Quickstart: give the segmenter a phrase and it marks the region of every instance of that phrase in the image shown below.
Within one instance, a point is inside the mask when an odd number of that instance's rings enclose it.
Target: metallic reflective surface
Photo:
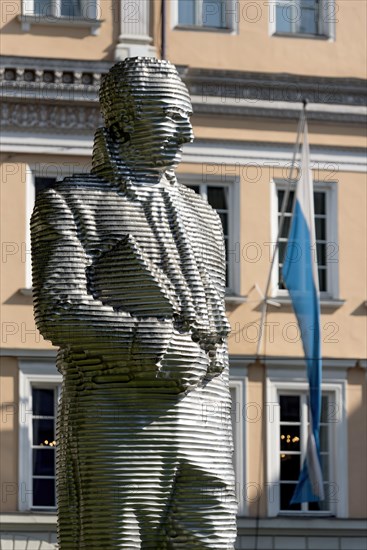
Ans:
[[[187,90],[171,64],[151,58],[131,58],[115,65],[101,84],[101,107],[107,125],[96,132],[91,175],[75,175],[38,194],[31,222],[35,318],[42,335],[60,348],[57,365],[63,376],[62,397],[58,412],[57,457],[58,493],[58,535],[61,549],[232,549],[236,535],[234,483],[226,337],[229,331],[224,306],[225,276],[224,243],[220,219],[211,207],[192,190],[178,183],[173,170],[180,160],[182,144],[193,139],[190,121],[191,105]]]

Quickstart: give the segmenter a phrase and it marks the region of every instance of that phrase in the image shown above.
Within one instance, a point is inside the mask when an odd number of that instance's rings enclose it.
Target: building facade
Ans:
[[[232,330],[229,342],[235,449],[234,460],[239,504],[237,549],[365,549],[367,495],[366,294],[366,38],[365,33],[366,3],[355,0],[165,0],[119,0],[3,0],[0,6],[2,15],[1,194],[1,348],[0,538],[3,549],[56,548],[55,485],[55,414],[61,377],[55,367],[56,350],[38,334],[33,320],[29,222],[36,191],[71,173],[90,171],[93,132],[101,123],[97,100],[100,77],[116,60],[135,55],[164,56],[177,66],[192,96],[195,142],[186,147],[178,173],[180,180],[202,194],[221,215],[227,248],[227,311]],[[289,178],[302,100],[306,99],[315,197],[316,244],[319,263],[323,364],[324,368],[321,440],[326,499],[319,505],[289,506],[305,451],[308,422],[306,371],[298,326],[280,274],[290,217],[290,204],[286,209],[286,223],[271,279],[271,289],[261,349],[258,349],[262,301],[277,233],[282,200]],[[221,414],[220,407],[205,414]],[[298,168],[290,178],[297,180]]]

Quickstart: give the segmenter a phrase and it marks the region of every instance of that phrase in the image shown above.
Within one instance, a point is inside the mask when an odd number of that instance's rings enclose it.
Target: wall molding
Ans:
[[[303,99],[308,101],[308,116],[310,120],[335,123],[366,124],[366,102],[365,89],[366,83],[365,79],[347,78],[315,77],[288,74],[191,68],[184,66],[178,66],[178,71],[188,87],[196,114],[212,114],[218,116],[235,116],[286,119],[290,120],[298,118]],[[98,91],[102,74],[107,72],[112,63],[103,61],[99,62],[37,58],[24,58],[16,56],[1,56],[0,61],[0,80],[3,98],[18,100],[30,99],[46,101],[62,101],[96,103],[98,99]]]
[[[92,157],[94,130],[102,124],[98,109],[83,107],[78,114],[78,107],[73,111],[73,107],[47,108],[40,106],[34,109],[29,105],[23,111],[7,110],[4,102],[1,108],[2,134],[0,140],[2,153],[17,153],[26,154],[82,156]],[[272,168],[289,168],[292,158],[294,144],[231,140],[197,139],[193,143],[185,145],[183,152],[183,163],[202,164],[202,177],[220,177],[223,182],[240,175],[249,166],[269,169],[269,180],[273,177]],[[318,171],[327,171],[330,175],[330,182],[338,172],[367,172],[367,162],[364,148],[350,147],[311,146],[311,169]],[[15,117],[17,126],[11,124],[11,113],[16,113]],[[41,120],[42,128],[37,129],[36,120]],[[234,166],[234,170],[226,170],[225,165]],[[72,113],[68,120],[64,117]],[[255,175],[251,171],[251,179]]]

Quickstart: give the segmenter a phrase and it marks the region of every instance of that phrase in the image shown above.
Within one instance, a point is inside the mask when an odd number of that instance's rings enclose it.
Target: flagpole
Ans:
[[[303,103],[303,107],[300,116],[297,131],[296,144],[293,153],[287,186],[283,200],[276,242],[274,248],[272,255],[270,268],[269,271],[262,306],[260,324],[260,330],[256,354],[257,359],[259,357],[262,345],[264,332],[264,328],[267,310],[268,300],[268,296],[275,259],[278,252],[281,233],[283,228],[286,207],[292,186],[292,178],[295,165],[295,160],[300,148],[300,138],[303,133],[306,117],[305,111],[306,111],[307,102],[304,98]]]

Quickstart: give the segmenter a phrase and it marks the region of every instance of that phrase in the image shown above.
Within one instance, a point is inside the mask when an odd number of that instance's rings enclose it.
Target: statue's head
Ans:
[[[124,144],[123,153],[128,164],[153,169],[163,170],[174,167],[180,162],[182,144],[193,141],[193,134],[190,119],[192,107],[188,91],[181,79],[174,65],[166,61],[153,58],[135,57],[116,63],[102,79],[100,91],[100,104],[105,123],[114,137]]]

